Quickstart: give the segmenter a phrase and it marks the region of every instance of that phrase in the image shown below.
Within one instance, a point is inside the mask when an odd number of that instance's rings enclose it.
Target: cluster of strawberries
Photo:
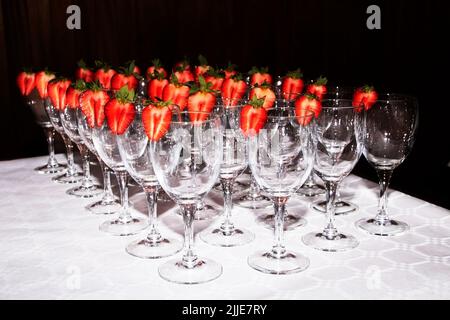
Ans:
[[[212,111],[219,95],[222,100],[223,105],[227,107],[234,106],[248,94],[248,103],[241,109],[241,127],[244,133],[257,132],[264,126],[268,110],[274,107],[277,96],[276,91],[285,101],[293,101],[300,124],[305,125],[310,121],[305,115],[312,111],[317,118],[321,111],[321,101],[326,92],[327,79],[322,77],[307,86],[303,93],[304,83],[300,69],[289,72],[279,80],[282,82],[275,87],[273,79],[267,68],[252,68],[247,79],[235,70],[235,66],[230,64],[224,69],[213,68],[201,54],[198,65],[192,68],[187,60],[176,63],[170,75],[157,58],[146,71],[145,76],[141,76],[141,71],[132,60],[117,71],[105,63],[96,60],[96,71],[90,70],[83,61],[79,62],[75,73],[76,83],[64,78],[56,78],[55,74],[46,70],[35,73],[23,71],[18,75],[17,82],[23,96],[27,96],[36,88],[42,99],[49,98],[56,109],[63,110],[67,107],[72,108],[80,107],[91,127],[99,127],[103,125],[105,118],[111,131],[116,134],[123,134],[133,120],[136,112],[133,104],[140,80],[146,79],[148,83],[147,90],[148,99],[142,117],[147,136],[152,140],[159,140],[168,130],[172,116],[172,106],[176,105],[181,111],[187,108],[190,113],[191,121],[204,121]],[[372,87],[365,86],[356,90],[354,97],[354,105],[357,110],[370,108],[377,99],[376,93]],[[113,97],[108,93],[113,92]]]

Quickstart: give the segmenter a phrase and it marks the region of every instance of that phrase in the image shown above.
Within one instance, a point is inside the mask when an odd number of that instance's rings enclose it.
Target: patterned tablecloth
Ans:
[[[0,162],[0,298],[5,299],[415,299],[450,299],[450,211],[396,191],[389,192],[389,204],[391,215],[408,223],[412,227],[409,232],[399,237],[383,238],[368,235],[356,229],[353,223],[360,218],[372,215],[376,208],[378,185],[351,175],[344,181],[343,196],[359,205],[359,211],[337,219],[337,226],[343,231],[355,235],[360,241],[359,248],[343,253],[325,253],[306,247],[301,241],[301,236],[310,231],[322,229],[325,217],[309,208],[310,203],[294,197],[289,201],[288,210],[303,214],[308,221],[307,226],[286,233],[286,245],[310,257],[311,265],[307,270],[298,274],[283,276],[265,275],[247,266],[247,256],[258,249],[271,247],[272,231],[254,222],[257,213],[234,206],[235,224],[245,226],[256,233],[256,241],[242,247],[230,248],[211,247],[198,239],[196,243],[197,252],[223,264],[224,271],[221,277],[211,283],[189,286],[169,283],[158,276],[157,268],[164,260],[144,260],[130,256],[124,250],[127,243],[143,235],[128,237],[113,237],[99,232],[98,225],[107,218],[89,214],[83,207],[93,200],[81,200],[65,195],[66,186],[53,183],[49,177],[37,174],[32,169],[46,161],[45,157]],[[159,207],[161,232],[181,237],[183,228],[181,218],[175,214],[173,204]],[[133,187],[131,199],[135,210],[145,214],[146,207],[143,195],[137,187]],[[221,206],[221,195],[212,193],[207,200]],[[218,221],[196,223],[196,233]]]

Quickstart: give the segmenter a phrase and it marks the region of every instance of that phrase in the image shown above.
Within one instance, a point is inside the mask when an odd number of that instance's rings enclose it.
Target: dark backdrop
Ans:
[[[42,68],[46,66],[63,74],[72,75],[77,60],[82,57],[89,62],[99,57],[115,65],[134,58],[143,68],[155,57],[160,57],[167,65],[185,56],[194,58],[201,52],[214,64],[226,64],[229,59],[245,71],[254,65],[269,66],[272,73],[278,74],[300,66],[309,79],[324,74],[334,83],[345,85],[373,84],[380,89],[413,94],[419,98],[421,115],[418,138],[414,150],[405,163],[395,171],[392,187],[450,208],[449,169],[446,165],[450,160],[447,89],[449,84],[444,76],[448,69],[448,35],[450,15],[445,2],[388,1],[321,1],[317,0],[273,1],[192,0],[180,1],[158,0],[1,0],[0,15],[0,83],[2,117],[0,143],[1,160],[46,154],[46,145],[42,132],[34,123],[29,110],[22,105],[15,83],[16,73],[24,66]],[[74,3],[81,7],[82,30],[72,32],[66,28],[66,7]],[[381,6],[382,30],[368,30],[366,26],[366,9],[371,3]],[[376,180],[374,172],[363,159],[355,170],[357,174]]]

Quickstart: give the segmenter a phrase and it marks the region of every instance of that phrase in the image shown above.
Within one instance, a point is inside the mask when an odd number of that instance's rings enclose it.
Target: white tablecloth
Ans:
[[[45,157],[0,162],[0,298],[7,299],[305,299],[450,299],[450,211],[396,191],[389,192],[389,205],[392,216],[408,223],[412,229],[402,236],[382,238],[368,235],[354,228],[354,222],[361,217],[371,216],[376,209],[378,188],[374,183],[350,175],[344,182],[343,195],[359,205],[359,211],[344,217],[337,217],[337,226],[343,231],[355,235],[360,241],[359,248],[343,253],[325,253],[307,247],[300,241],[305,232],[321,230],[325,217],[309,208],[309,202],[291,198],[288,210],[304,213],[308,225],[285,234],[287,247],[296,250],[311,258],[310,268],[298,274],[283,276],[268,275],[255,271],[247,265],[247,256],[256,250],[270,247],[273,233],[255,222],[255,213],[235,206],[235,224],[245,226],[256,233],[256,241],[242,247],[228,248],[211,247],[197,238],[196,247],[199,254],[215,259],[223,265],[224,271],[221,277],[211,283],[189,286],[169,283],[158,276],[157,267],[166,260],[144,260],[130,256],[124,250],[127,243],[143,235],[127,237],[114,237],[100,232],[97,227],[107,217],[90,215],[83,207],[93,201],[74,198],[65,194],[66,186],[51,182],[50,177],[37,174],[31,169],[45,162]],[[161,230],[165,235],[182,236],[182,221],[168,205],[159,208]],[[138,192],[130,198],[136,210],[146,213],[143,194]],[[210,223],[196,223],[196,232],[203,230]],[[221,200],[219,195],[212,195],[211,201]]]

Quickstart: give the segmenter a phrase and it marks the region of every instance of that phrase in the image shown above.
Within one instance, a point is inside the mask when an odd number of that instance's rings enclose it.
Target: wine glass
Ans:
[[[145,219],[139,218],[132,216],[129,209],[128,192],[128,183],[129,177],[124,163],[122,160],[117,142],[117,135],[112,132],[107,123],[107,121],[104,121],[101,127],[96,127],[92,129],[92,139],[94,147],[102,161],[115,173],[118,183],[120,192],[121,210],[118,218],[113,220],[106,221],[100,225],[99,229],[104,232],[108,233],[115,236],[126,236],[136,234],[149,226]]]
[[[296,116],[294,108],[288,108],[285,112],[269,115],[265,125],[258,134],[251,135],[249,139],[249,163],[258,185],[272,198],[275,214],[274,246],[268,251],[259,251],[248,257],[249,265],[259,271],[271,274],[288,274],[303,271],[309,266],[309,259],[298,253],[286,249],[283,242],[285,206],[288,200],[306,180],[312,171],[315,148],[314,136],[315,132],[314,112],[307,110],[303,116]]]
[[[394,169],[404,161],[412,149],[418,124],[418,103],[416,98],[408,96],[395,94],[380,95],[378,100],[370,109],[365,112],[365,133],[363,137],[363,152],[366,159],[375,169],[379,177],[380,193],[378,212],[375,218],[371,219],[361,219],[355,223],[361,229],[371,234],[381,236],[389,236],[398,235],[410,229],[407,224],[403,222],[390,219],[387,210],[387,192],[391,177]]]
[[[222,185],[224,197],[224,217],[219,227],[214,227],[205,231],[200,234],[200,238],[207,243],[212,245],[228,247],[243,245],[251,242],[254,238],[254,234],[247,229],[235,227],[232,221],[232,212],[233,206],[232,199],[234,182],[238,176],[244,172],[248,164],[248,141],[240,126],[240,116],[243,105],[236,105],[234,106],[224,106],[215,108],[216,114],[220,116],[224,128],[223,133],[223,158],[220,168],[220,181]]]
[[[131,176],[142,188],[146,196],[150,231],[145,238],[134,241],[127,246],[126,251],[130,254],[137,257],[150,259],[166,257],[174,254],[181,250],[182,246],[180,241],[170,238],[163,237],[158,229],[157,222],[157,197],[160,187],[154,172],[150,157],[150,142],[144,130],[142,115],[143,107],[139,104],[135,104],[136,115],[133,121],[123,135],[117,135],[117,142],[122,160],[128,172]]]
[[[181,208],[185,225],[185,234],[184,253],[182,258],[169,261],[159,267],[159,273],[161,277],[171,282],[187,284],[204,283],[215,279],[222,274],[222,266],[213,260],[197,256],[194,252],[194,236],[193,223],[198,204],[212,188],[219,175],[222,158],[222,128],[220,118],[213,114],[198,112],[183,111],[174,115],[167,132],[159,141],[152,142],[150,154],[156,176],[161,186],[167,193]],[[202,118],[202,121],[195,121],[183,120],[190,116],[194,119]]]
[[[346,99],[324,99],[322,102],[322,111],[317,120],[317,145],[314,168],[315,173],[322,179],[325,185],[327,193],[327,210],[326,214],[327,222],[326,226],[322,232],[314,232],[306,234],[303,238],[304,243],[316,249],[326,251],[343,251],[351,249],[358,245],[357,239],[351,235],[339,233],[334,225],[335,203],[336,191],[340,182],[350,173],[356,164],[361,154],[362,147],[361,142],[363,131],[363,120],[362,113],[356,112],[352,105],[352,100]]]
[[[103,214],[109,215],[110,214],[114,214],[120,211],[121,207],[119,203],[115,198],[112,190],[111,177],[111,170],[104,162],[100,157],[97,152],[94,146],[92,138],[92,128],[89,126],[85,116],[80,108],[78,108],[77,111],[78,131],[83,141],[84,145],[88,148],[91,153],[95,155],[102,171],[103,181],[103,194],[101,199],[89,205],[85,208],[94,214],[102,215]],[[83,99],[83,95],[81,95],[80,99]]]
[[[37,89],[33,89],[31,93],[27,96],[22,96],[25,102],[31,109],[35,118],[36,123],[43,128],[47,141],[48,147],[49,157],[46,165],[41,166],[34,169],[37,172],[41,174],[52,174],[61,173],[66,170],[67,166],[65,165],[59,164],[55,156],[54,139],[55,133],[56,131],[51,122],[46,112],[44,99],[41,99],[38,93]]]
[[[90,198],[100,194],[102,192],[100,187],[93,182],[91,178],[90,170],[89,151],[83,142],[78,130],[77,109],[67,106],[62,110],[57,110],[48,99],[46,107],[48,113],[53,122],[56,123],[59,118],[60,125],[64,131],[64,136],[68,137],[72,142],[76,144],[80,152],[83,164],[83,177],[81,185],[73,188],[66,191],[67,194],[82,198]]]

